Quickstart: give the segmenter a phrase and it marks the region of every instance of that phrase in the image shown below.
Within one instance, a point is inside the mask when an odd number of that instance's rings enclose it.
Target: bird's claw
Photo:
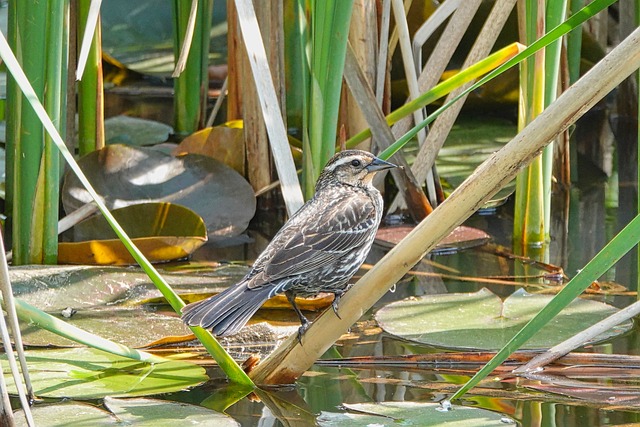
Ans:
[[[341,296],[342,295],[334,294],[334,299],[332,303],[332,308],[335,314],[338,318],[338,319],[342,320],[342,319],[338,312],[338,306]]]
[[[308,328],[309,328],[310,324],[309,322],[304,322],[306,323],[302,323],[300,327],[298,329],[297,338],[300,345],[302,345],[302,337]]]

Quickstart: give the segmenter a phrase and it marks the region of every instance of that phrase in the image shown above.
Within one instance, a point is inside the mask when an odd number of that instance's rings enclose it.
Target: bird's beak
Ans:
[[[380,171],[397,167],[398,166],[394,164],[383,160],[376,157],[366,168],[369,173]]]

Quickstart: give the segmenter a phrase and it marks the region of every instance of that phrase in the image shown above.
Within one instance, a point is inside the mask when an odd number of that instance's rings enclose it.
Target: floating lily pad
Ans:
[[[242,120],[235,120],[222,125],[203,129],[188,136],[174,149],[173,154],[178,155],[189,153],[206,155],[224,163],[243,175],[245,171],[244,152],[245,150],[243,124]]]
[[[73,314],[68,318],[63,318],[62,311],[50,313],[55,316],[62,317],[64,321],[83,330],[124,345],[135,348],[142,348],[170,336],[174,342],[187,341],[193,339],[191,330],[185,325],[177,315],[170,315],[159,313],[139,307],[100,307],[89,309],[81,309],[66,313]],[[22,327],[23,341],[29,345],[67,347],[78,346],[79,344],[53,333],[35,326],[29,325]]]
[[[160,293],[140,268],[92,267],[76,266],[72,267],[40,266],[36,267],[11,267],[10,276],[16,297],[73,325],[131,347],[142,347],[167,337],[182,341],[189,339],[190,331],[168,307],[166,314],[154,310],[157,305],[140,304],[151,299],[163,301]],[[248,270],[240,266],[224,266],[213,271],[194,274],[162,272],[163,276],[178,293],[191,293],[205,285],[214,293],[239,280]],[[25,343],[32,346],[74,346],[76,343],[45,330],[24,323],[22,331]]]
[[[207,241],[206,227],[201,217],[191,210],[183,206],[167,203],[147,203],[128,206],[112,211],[114,217],[138,247],[151,262],[165,261],[183,258],[191,254]],[[73,242],[63,242],[59,244],[58,262],[63,263],[112,265],[134,264],[135,261],[102,215],[95,215],[74,226],[71,232]]]
[[[95,399],[107,396],[140,396],[177,391],[200,384],[208,380],[204,368],[192,363],[172,360],[167,362],[150,364],[136,361],[89,348],[30,350],[26,352],[26,358],[35,394],[40,397],[71,398]],[[5,378],[10,393],[17,394],[11,375],[7,372]],[[6,363],[6,355],[2,354],[0,358]]]
[[[71,425],[75,427],[115,427],[121,425],[118,419],[111,413],[94,405],[72,402],[61,402],[52,404],[42,405],[42,404],[31,407],[31,411],[35,425],[42,427],[67,427]],[[26,427],[27,423],[22,410],[19,410],[14,413],[16,427]]]
[[[106,144],[121,144],[137,146],[153,145],[167,141],[169,135],[173,133],[173,128],[163,123],[145,119],[120,115],[104,120]]]
[[[385,306],[376,313],[376,319],[382,328],[387,332],[405,339],[442,348],[490,350],[499,350],[535,315],[554,297],[549,295],[529,294],[520,288],[504,301],[487,289],[483,289],[475,293],[463,293],[428,295],[396,302]],[[547,349],[559,343],[614,313],[619,310],[609,305],[591,300],[576,299],[524,345],[522,349],[536,350]],[[628,321],[598,336],[594,341],[601,341],[628,331],[632,326],[632,322]]]
[[[436,403],[406,402],[383,402],[379,403],[344,404],[345,410],[353,412],[338,413],[324,412],[316,419],[321,427],[344,426],[357,427],[387,426],[391,427],[402,426],[419,426],[428,427],[444,426],[448,427],[499,426],[503,427],[516,425],[515,421],[500,414],[478,408],[455,406],[450,410],[442,410],[440,405]]]
[[[440,241],[436,247],[431,252],[435,254],[453,253],[461,250],[479,246],[486,244],[492,237],[485,232],[478,229],[466,226],[458,226],[446,237]],[[396,245],[414,229],[414,226],[404,225],[397,226],[388,226],[379,228],[376,235],[376,243],[390,248]]]
[[[168,427],[194,425],[202,426],[223,427],[239,426],[240,424],[229,416],[210,409],[185,403],[154,399],[143,398],[121,399],[106,397],[104,401],[105,406],[116,415],[122,424],[143,427]]]
[[[83,157],[78,163],[98,193],[102,196],[109,209],[115,209],[143,202],[162,201],[182,205],[191,209],[203,218],[211,239],[226,237],[236,235],[245,230],[254,214],[256,203],[253,190],[246,180],[232,169],[209,157],[191,154],[179,157],[174,157],[157,151],[151,148],[110,145],[101,150],[93,152]],[[91,198],[74,174],[68,173],[65,178],[62,194],[62,200],[66,212],[71,212],[90,202]]]

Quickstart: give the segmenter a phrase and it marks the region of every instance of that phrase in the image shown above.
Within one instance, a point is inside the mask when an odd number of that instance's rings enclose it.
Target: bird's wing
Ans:
[[[341,256],[364,243],[372,229],[377,226],[377,218],[374,205],[366,195],[349,198],[339,197],[328,202],[321,211],[305,205],[305,211],[298,214],[294,223],[286,223],[285,227],[274,240],[279,239],[272,252],[260,262],[260,273],[252,278],[250,287],[257,287],[276,280],[300,274],[335,263]]]

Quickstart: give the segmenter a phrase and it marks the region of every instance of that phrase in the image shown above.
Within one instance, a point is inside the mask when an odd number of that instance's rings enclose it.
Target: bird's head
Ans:
[[[376,172],[396,167],[396,165],[380,159],[368,152],[360,150],[346,150],[338,153],[331,158],[323,170],[318,180],[317,189],[333,182],[356,186],[366,186],[371,185],[372,178]]]

